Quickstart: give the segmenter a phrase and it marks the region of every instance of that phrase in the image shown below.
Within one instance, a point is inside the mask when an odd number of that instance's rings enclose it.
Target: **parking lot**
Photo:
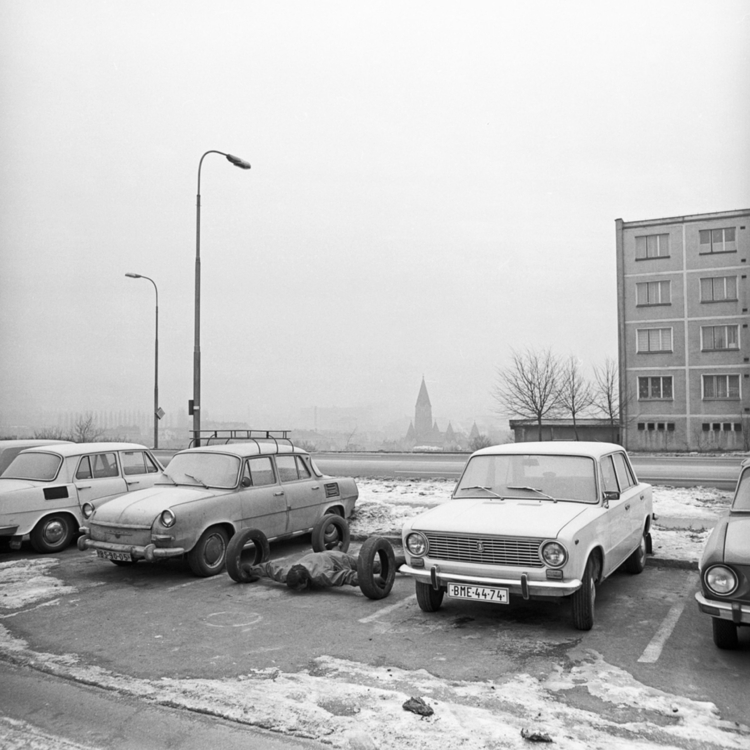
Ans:
[[[512,723],[539,727],[587,739],[636,722],[656,743],[667,731],[671,742],[693,740],[710,729],[708,740],[731,748],[750,736],[729,729],[748,722],[745,685],[750,677],[750,643],[745,632],[739,652],[721,652],[712,645],[709,620],[698,613],[693,599],[698,573],[683,568],[649,566],[640,577],[617,573],[599,588],[595,629],[585,634],[572,628],[567,604],[513,602],[508,606],[446,601],[440,611],[428,615],[417,607],[411,580],[399,575],[389,598],[373,602],[351,587],[297,594],[272,581],[236,585],[227,575],[195,579],[183,562],[122,568],[71,548],[54,558],[34,555],[26,549],[0,552],[0,566],[27,572],[26,590],[38,592],[23,607],[3,608],[0,622],[7,631],[0,658],[112,690],[272,728],[290,735],[321,739],[354,723],[376,737],[384,718],[425,738],[444,727],[449,714],[454,722],[460,706],[482,706],[494,716],[500,711]],[[412,715],[392,707],[405,697],[423,696],[434,709],[435,715],[418,727]],[[293,559],[308,551],[305,539],[273,546],[273,557]],[[383,690],[377,712],[366,696]],[[477,743],[489,730],[473,729],[468,736]],[[491,694],[503,697],[498,707],[484,703]],[[523,697],[519,706],[507,705],[513,694]]]

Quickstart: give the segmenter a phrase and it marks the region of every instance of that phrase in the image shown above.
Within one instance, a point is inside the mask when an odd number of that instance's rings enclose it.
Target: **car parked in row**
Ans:
[[[95,550],[99,557],[120,565],[185,557],[196,576],[211,576],[220,572],[225,565],[228,541],[237,531],[247,528],[260,529],[269,541],[311,532],[325,514],[335,514],[343,518],[350,516],[358,496],[356,482],[350,478],[334,478],[323,475],[307,452],[284,440],[257,440],[192,448],[176,453],[153,488],[120,497],[100,507],[85,505],[83,510],[87,520],[77,544],[81,550]],[[334,535],[338,532],[332,526],[330,533]]]
[[[117,442],[98,443],[60,443],[25,449],[16,456],[0,477],[0,537],[9,538],[11,547],[19,548],[24,539],[29,539],[33,548],[40,553],[56,552],[68,547],[83,521],[81,506],[85,503],[98,506],[118,495],[153,485],[163,468],[151,451],[141,445]]]
[[[544,442],[501,445],[480,450],[471,455],[450,500],[405,523],[402,533],[407,564],[400,569],[415,579],[417,601],[422,611],[433,612],[440,607],[445,596],[455,601],[468,600],[508,605],[515,596],[527,600],[568,597],[572,605],[573,623],[577,629],[588,630],[594,625],[596,587],[622,565],[631,573],[642,572],[651,543],[652,487],[639,481],[623,448],[615,444],[584,442]]]
[[[712,617],[713,642],[720,649],[733,649],[738,647],[738,627],[750,625],[750,458],[742,464],[732,504],[728,514],[718,520],[705,545],[699,567],[700,571],[701,590],[695,595],[700,611]]]
[[[44,439],[9,439],[5,440],[0,440],[0,477],[17,455],[23,450],[30,448],[72,442],[66,440]]]

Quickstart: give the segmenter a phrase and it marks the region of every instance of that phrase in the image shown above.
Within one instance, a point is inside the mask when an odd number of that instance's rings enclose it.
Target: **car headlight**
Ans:
[[[549,566],[555,568],[562,567],[567,561],[567,552],[564,546],[557,542],[552,541],[546,543],[542,546],[541,553],[543,561]]]
[[[85,519],[89,519],[93,514],[95,510],[94,505],[89,502],[85,502],[82,506],[81,511]]]
[[[726,566],[722,565],[714,565],[707,570],[704,575],[704,580],[709,590],[715,594],[723,596],[732,594],[738,588],[738,579],[733,570]]]
[[[168,528],[173,526],[176,521],[176,517],[174,513],[170,510],[164,510],[160,516],[160,522],[164,527]]]
[[[406,547],[410,554],[417,556],[423,556],[427,550],[427,544],[426,539],[421,533],[410,533],[406,538]]]

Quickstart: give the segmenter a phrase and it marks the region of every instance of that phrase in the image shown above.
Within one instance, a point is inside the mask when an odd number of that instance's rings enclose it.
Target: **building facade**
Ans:
[[[685,451],[748,450],[750,446],[750,286],[747,281],[750,250],[750,209],[629,222],[616,219],[619,372],[622,442],[629,450]]]

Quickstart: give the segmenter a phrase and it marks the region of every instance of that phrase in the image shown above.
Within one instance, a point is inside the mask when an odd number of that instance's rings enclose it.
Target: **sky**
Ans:
[[[586,2],[265,2],[174,0],[0,0],[0,160],[0,422],[23,420],[40,411],[145,410],[153,407],[155,293],[149,281],[124,277],[127,272],[152,277],[159,290],[159,403],[169,414],[186,413],[193,386],[197,177],[202,155],[210,149],[237,155],[253,166],[239,170],[218,154],[207,155],[201,166],[201,343],[203,419],[247,420],[262,430],[300,427],[302,409],[367,408],[378,423],[411,418],[423,376],[440,429],[498,415],[497,374],[515,351],[546,349],[579,359],[586,372],[617,354],[615,222],[748,208],[750,199],[750,0],[610,3]]]

